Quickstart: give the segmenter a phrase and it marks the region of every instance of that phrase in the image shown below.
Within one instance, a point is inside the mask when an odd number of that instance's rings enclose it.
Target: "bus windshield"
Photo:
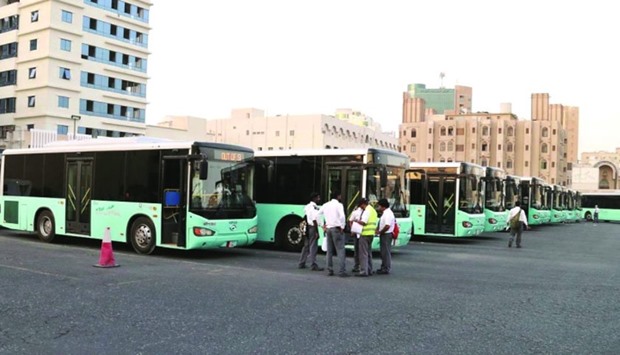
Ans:
[[[511,179],[510,180],[506,180],[505,193],[505,208],[507,209],[511,209],[515,207],[515,203],[518,199],[519,197],[519,193],[518,186],[515,180]]]
[[[253,202],[249,196],[249,192],[252,191],[252,171],[253,167],[244,162],[233,165],[236,162],[217,160],[210,160],[208,163],[208,178],[205,180],[200,180],[199,175],[199,168],[200,162],[195,162],[193,171],[191,196],[192,196],[190,212],[198,214],[206,218],[213,219],[248,218],[256,216],[256,209]]]
[[[385,188],[381,188],[379,171],[381,168],[375,167],[371,167],[367,169],[368,171],[368,176],[366,190],[366,196],[372,205],[375,206],[379,199],[386,198],[390,204],[390,207],[396,217],[407,217],[408,215],[407,209],[408,201],[408,195],[406,195],[403,188],[404,184],[404,169],[399,167],[387,167],[387,183]]]
[[[531,184],[531,196],[530,205],[531,207],[539,210],[543,209],[543,202],[545,199],[545,190],[544,186],[537,184],[533,183],[535,184]]]
[[[479,176],[473,175],[467,175],[459,178],[460,182],[459,209],[467,213],[482,213],[482,203],[484,196],[483,188],[484,184]]]
[[[500,212],[504,210],[502,202],[503,198],[502,191],[502,180],[498,178],[493,178],[486,181],[485,204],[485,208],[496,212]]]

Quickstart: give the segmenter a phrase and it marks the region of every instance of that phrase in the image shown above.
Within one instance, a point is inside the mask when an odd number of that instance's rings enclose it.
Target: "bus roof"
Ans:
[[[210,142],[176,141],[167,139],[140,136],[134,137],[113,138],[103,137],[95,139],[64,141],[58,141],[50,143],[43,147],[37,148],[6,149],[2,154],[7,155],[35,154],[58,153],[87,152],[104,151],[148,150],[169,149],[189,149],[194,145],[225,149],[231,149],[252,152],[250,148],[225,144]]]
[[[348,148],[344,149],[294,149],[278,150],[258,151],[254,152],[256,157],[267,157],[274,156],[272,157],[291,156],[329,156],[352,155],[366,154],[374,152],[405,158],[407,158],[407,156],[401,153],[395,151],[376,148]]]
[[[581,195],[584,196],[620,196],[620,190],[611,190],[613,191],[605,192],[581,192]],[[578,193],[580,192],[578,191],[577,191]]]

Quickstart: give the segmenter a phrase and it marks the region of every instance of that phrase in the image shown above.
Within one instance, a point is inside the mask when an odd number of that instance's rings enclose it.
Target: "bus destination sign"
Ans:
[[[241,152],[218,150],[216,149],[214,152],[214,157],[221,160],[228,161],[242,161],[244,158],[244,154]]]

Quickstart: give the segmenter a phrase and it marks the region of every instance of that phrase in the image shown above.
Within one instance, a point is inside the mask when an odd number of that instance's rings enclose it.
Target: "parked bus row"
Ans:
[[[618,220],[620,205],[618,195],[584,195],[557,185],[550,185],[535,177],[520,177],[508,175],[501,169],[460,162],[438,163],[411,163],[405,154],[376,148],[267,151],[254,152],[250,149],[234,145],[200,142],[178,142],[142,137],[120,139],[103,139],[54,143],[44,148],[6,150],[2,153],[0,222],[4,228],[35,232],[42,241],[51,242],[59,235],[101,239],[106,227],[110,227],[113,241],[129,243],[140,254],[150,254],[156,247],[178,249],[205,249],[251,245],[255,242],[272,243],[285,250],[299,250],[303,245],[302,229],[303,211],[311,193],[318,192],[325,202],[334,191],[340,191],[346,215],[352,212],[360,198],[367,198],[373,206],[381,199],[387,199],[400,227],[400,233],[393,247],[405,246],[413,236],[446,237],[470,237],[506,229],[509,210],[520,200],[531,225],[591,219],[598,203],[601,220]],[[378,239],[372,249],[378,250]]]

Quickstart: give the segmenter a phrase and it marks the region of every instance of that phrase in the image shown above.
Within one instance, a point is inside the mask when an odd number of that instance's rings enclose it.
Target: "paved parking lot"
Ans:
[[[417,240],[395,254],[393,275],[345,279],[327,276],[323,273],[296,269],[297,254],[259,248],[188,252],[159,251],[155,256],[138,256],[125,246],[114,244],[115,257],[122,267],[104,270],[91,267],[98,261],[99,242],[86,240],[63,240],[55,244],[43,244],[32,236],[0,230],[0,353],[51,353],[74,354],[97,353],[183,353],[401,353],[432,354],[615,353],[620,349],[620,307],[617,302],[620,286],[618,255],[620,244],[620,224],[580,224],[540,227],[524,234],[524,249],[507,249],[507,234],[499,233],[471,240],[447,241]]]

